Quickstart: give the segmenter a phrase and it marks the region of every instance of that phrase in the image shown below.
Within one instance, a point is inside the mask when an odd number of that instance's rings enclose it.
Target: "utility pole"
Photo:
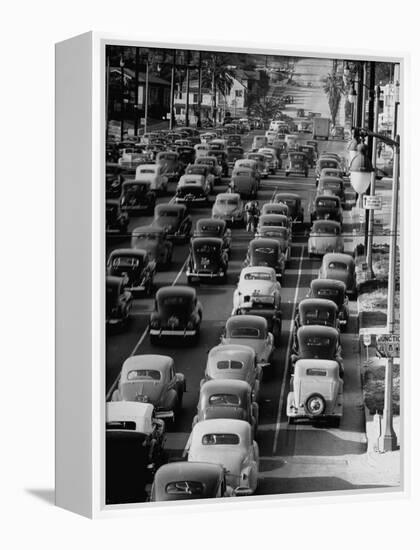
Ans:
[[[186,109],[185,124],[188,128],[189,124],[189,106],[190,84],[190,50],[187,50],[186,65]]]
[[[374,227],[374,210],[372,210],[368,219],[367,242],[367,252],[368,278],[370,279],[374,277],[372,262],[373,229]],[[375,196],[376,172],[377,150],[377,140],[376,135],[374,135],[371,140],[372,144],[372,165],[373,171],[371,172],[370,189],[370,196]],[[377,134],[378,129],[379,104],[381,91],[379,85],[376,90],[374,112],[373,129],[373,133]]]
[[[139,92],[138,94],[139,84],[139,48],[135,46],[135,94],[134,117],[134,135],[137,136],[138,134],[138,115],[139,113],[138,108]]]
[[[359,67],[357,83],[357,99],[356,122],[356,126],[360,128],[363,127],[363,84],[365,76],[365,67],[363,62],[361,62]]]
[[[215,74],[215,64],[216,62],[214,54],[212,57],[212,111],[213,125],[215,128],[216,124],[216,95]]]
[[[201,108],[202,98],[201,100],[202,92],[202,53],[200,50],[199,54],[198,69],[198,91],[197,112],[197,122],[196,124],[197,128],[201,128]]]
[[[149,56],[147,51],[146,56],[146,68],[145,89],[145,96],[144,100],[145,103],[144,123],[144,134],[148,133],[147,132],[148,113],[149,93]]]
[[[170,100],[170,114],[169,129],[172,130],[174,125],[174,97],[175,83],[176,61],[176,51],[174,48],[173,53],[173,55],[171,73],[171,77]]]
[[[123,48],[121,48],[120,62],[120,66],[121,88],[121,115],[120,136],[120,141],[123,142],[124,138],[124,69]]]
[[[109,127],[109,90],[110,68],[110,61],[109,54],[107,54],[106,68],[106,142],[108,141]],[[106,49],[108,53],[109,51],[109,45]]]
[[[371,60],[369,70],[369,93],[368,116],[368,130],[375,132],[374,125],[374,112],[375,90],[375,62]],[[373,210],[371,213],[370,209],[365,209],[365,229],[364,250],[367,251],[369,238],[369,228],[371,225],[370,220],[373,215]],[[373,150],[373,143],[375,138],[369,136],[368,141],[368,153],[369,158],[372,158]],[[375,170],[371,177],[371,184],[372,186],[372,181],[375,182]],[[375,152],[375,167],[376,165],[376,150]],[[371,196],[372,192],[370,192]]]

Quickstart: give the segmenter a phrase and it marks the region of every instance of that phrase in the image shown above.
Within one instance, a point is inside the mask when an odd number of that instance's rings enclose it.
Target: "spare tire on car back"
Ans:
[[[316,417],[321,415],[324,413],[326,406],[325,400],[322,395],[318,394],[319,393],[314,393],[309,396],[306,400],[304,406],[306,414],[311,417]]]

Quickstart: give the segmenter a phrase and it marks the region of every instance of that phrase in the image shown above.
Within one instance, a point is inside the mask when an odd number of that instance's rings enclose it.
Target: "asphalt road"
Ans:
[[[345,371],[345,400],[344,417],[340,428],[317,427],[307,423],[288,426],[285,411],[290,375],[289,366],[291,321],[295,305],[305,296],[311,280],[316,277],[321,260],[309,259],[307,253],[307,238],[304,233],[296,233],[293,238],[291,259],[282,282],[283,323],[281,345],[275,352],[272,366],[265,369],[260,396],[260,417],[258,441],[261,457],[259,494],[328,490],[332,490],[331,481],[323,483],[323,478],[334,479],[333,470],[345,467],[346,455],[363,453],[365,449],[359,373],[355,355],[357,349],[354,317],[342,340]],[[178,415],[174,425],[168,425],[166,448],[171,456],[181,455],[187,441],[199,394],[199,386],[205,367],[208,349],[218,344],[226,320],[231,314],[233,294],[251,236],[243,229],[232,229],[232,252],[226,284],[201,284],[196,288],[204,311],[199,343],[193,347],[151,346],[146,329],[153,306],[153,299],[140,299],[135,301],[130,324],[124,332],[107,335],[106,358],[106,383],[108,392],[115,383],[124,360],[131,355],[154,353],[170,355],[174,358],[177,370],[185,374],[187,382],[187,391],[184,397],[182,414]],[[258,196],[260,204],[269,201],[275,191],[291,191],[301,194],[305,211],[305,221],[309,221],[308,209],[315,193],[314,173],[311,169],[308,177],[290,176],[286,178],[283,170],[263,181]],[[155,281],[157,287],[174,284],[181,285],[186,284],[185,263],[188,253],[188,245],[175,245],[171,270],[157,273]],[[130,246],[128,236],[108,240],[108,251],[115,247]],[[192,209],[193,225],[201,217],[210,216],[210,207]],[[343,152],[344,142],[327,142],[319,148]],[[129,230],[138,225],[147,225],[151,217],[131,218]],[[252,138],[252,133],[244,138],[245,150],[249,146]],[[216,191],[225,191],[227,180]],[[309,135],[303,135],[301,139],[310,139]],[[300,100],[292,108],[299,108]],[[169,196],[158,201],[169,201]],[[173,195],[175,185],[169,190]]]

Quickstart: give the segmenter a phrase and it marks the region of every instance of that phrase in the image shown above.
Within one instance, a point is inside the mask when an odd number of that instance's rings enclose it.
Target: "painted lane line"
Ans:
[[[294,297],[292,305],[292,310],[289,331],[289,335],[284,368],[284,372],[281,386],[278,404],[278,408],[272,454],[274,455],[277,449],[278,439],[280,430],[281,422],[280,423],[281,417],[282,407],[289,368],[290,354],[293,333],[294,319],[294,312],[297,304],[297,300],[300,286],[300,282],[302,271],[302,267],[304,256],[304,249],[305,245],[302,245],[297,278]]]

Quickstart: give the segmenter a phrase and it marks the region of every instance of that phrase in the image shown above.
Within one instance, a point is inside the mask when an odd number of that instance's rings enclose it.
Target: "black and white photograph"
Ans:
[[[104,148],[106,304],[105,410],[105,505],[248,497],[309,495],[400,491],[402,486],[402,400],[400,396],[400,165],[404,149],[403,106],[404,66],[400,57],[307,54],[271,53],[131,45],[113,42],[104,46]]]

